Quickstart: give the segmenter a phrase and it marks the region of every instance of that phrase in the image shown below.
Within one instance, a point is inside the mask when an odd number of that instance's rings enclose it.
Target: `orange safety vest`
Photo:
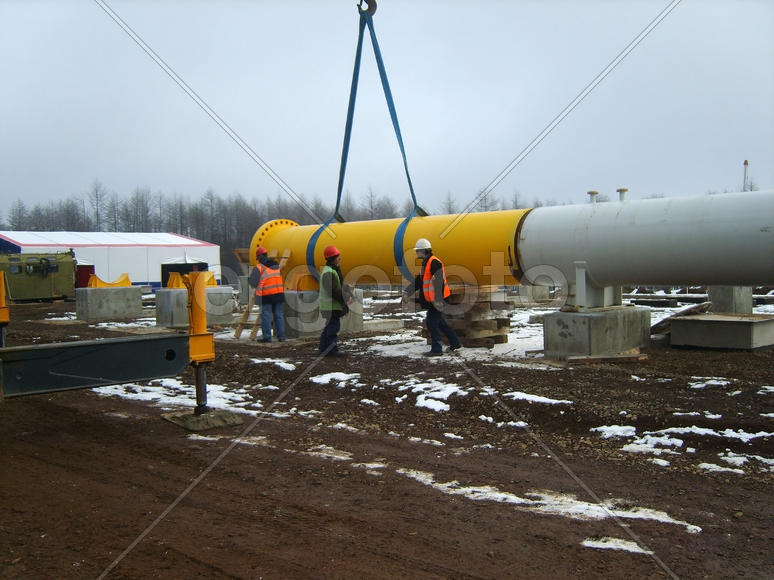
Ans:
[[[431,303],[435,301],[435,288],[432,280],[431,265],[434,260],[438,260],[441,265],[441,269],[443,278],[443,297],[444,299],[450,296],[450,290],[447,282],[444,264],[435,256],[431,256],[426,263],[423,275],[423,292],[426,300]]]
[[[256,265],[261,273],[260,280],[255,292],[256,296],[266,296],[283,293],[284,287],[279,268],[271,268],[260,263]]]

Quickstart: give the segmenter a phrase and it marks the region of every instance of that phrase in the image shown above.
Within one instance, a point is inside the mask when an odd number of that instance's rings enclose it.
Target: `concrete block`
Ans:
[[[752,291],[752,287],[726,286],[710,286],[708,289],[708,298],[713,304],[713,312],[717,313],[752,314],[753,302]]]
[[[533,302],[545,302],[550,301],[550,290],[548,286],[542,286],[522,284],[516,287],[516,292],[521,300],[528,303]]]
[[[291,338],[304,338],[320,334],[325,323],[319,313],[318,293],[314,291],[286,291],[284,308],[286,337]]]
[[[143,315],[142,300],[142,288],[138,286],[127,286],[123,287],[85,288],[76,288],[76,319],[92,322],[139,318]]]
[[[544,353],[546,357],[564,359],[570,356],[604,356],[616,354],[647,346],[650,341],[650,310],[646,308],[622,306],[597,309],[581,312],[558,312],[546,314],[543,319],[544,339]]]
[[[364,331],[363,312],[363,305],[364,293],[362,289],[356,288],[352,288],[350,293],[353,300],[349,305],[350,311],[346,316],[342,318],[340,334],[356,333]]]
[[[244,306],[248,303],[250,295],[254,293],[254,289],[249,286],[248,276],[239,276],[239,304]]]
[[[155,292],[156,300],[156,325],[162,327],[183,329],[189,327],[188,310],[188,293],[187,289],[161,288]]]
[[[284,312],[285,316],[286,337],[291,338],[302,338],[318,336],[325,325],[325,321],[319,311],[318,293],[314,291],[286,291]],[[350,313],[342,318],[340,335],[363,331],[363,291],[359,289],[352,289],[353,301],[350,305]]]
[[[156,291],[156,325],[166,327],[183,329],[189,327],[188,308],[188,293],[186,289],[177,289],[163,288]],[[234,322],[234,309],[233,290],[231,286],[210,286],[205,289],[207,320],[207,326],[230,324]]]
[[[208,286],[206,289],[206,300],[207,326],[216,325],[230,324],[233,322],[235,306],[234,301],[233,290],[231,286],[226,285],[224,286]]]
[[[679,317],[673,318],[671,322],[671,345],[676,346],[690,346],[699,347],[750,350],[769,347],[774,345],[774,317],[763,315],[750,315],[716,314],[712,313]]]
[[[395,319],[372,319],[364,321],[363,326],[363,330],[369,332],[376,332],[399,331],[404,328],[404,321]]]

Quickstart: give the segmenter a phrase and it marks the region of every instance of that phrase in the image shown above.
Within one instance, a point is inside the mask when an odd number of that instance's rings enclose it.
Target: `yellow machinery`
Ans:
[[[187,287],[185,282],[184,275],[182,275],[178,272],[170,272],[165,288],[174,289],[183,289]],[[202,271],[201,274],[205,275],[206,285],[209,286],[217,286],[217,281],[213,271]],[[196,272],[192,272],[188,275],[195,273]]]
[[[212,272],[191,272],[184,277],[185,284],[188,289],[189,303],[189,357],[191,364],[197,366],[215,361],[213,333],[206,332],[206,289],[208,282],[212,277]]]
[[[132,285],[128,275],[128,273],[122,273],[114,282],[105,282],[95,274],[90,275],[87,285],[88,288],[97,288],[120,287],[127,287]]]
[[[183,278],[188,289],[189,309],[189,359],[195,373],[196,405],[195,414],[199,415],[208,411],[207,404],[206,379],[206,365],[215,361],[214,342],[214,336],[206,330],[206,287],[209,279],[213,279],[212,272],[206,271],[204,272],[191,272]]]
[[[500,285],[517,283],[514,273],[516,259],[514,242],[519,224],[530,210],[521,209],[504,211],[472,213],[461,219],[454,215],[414,217],[406,224],[404,219],[392,219],[357,222],[334,223],[321,231],[319,225],[301,226],[291,220],[281,219],[266,223],[257,230],[250,244],[251,264],[255,259],[255,248],[265,246],[271,256],[288,256],[282,269],[287,290],[317,290],[317,280],[314,272],[324,264],[323,251],[326,246],[335,245],[342,254],[341,270],[350,285],[403,285],[418,272],[413,248],[418,237],[431,240],[434,253],[444,260],[449,282],[476,285]]]
[[[6,287],[5,272],[0,271],[0,348],[5,347],[6,326],[9,324],[9,309],[6,303]]]

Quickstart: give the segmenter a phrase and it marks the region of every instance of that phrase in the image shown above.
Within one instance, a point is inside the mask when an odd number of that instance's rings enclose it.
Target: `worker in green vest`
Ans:
[[[337,336],[341,326],[341,317],[347,314],[349,310],[344,293],[343,277],[340,268],[341,254],[335,246],[329,246],[324,249],[324,255],[326,262],[320,277],[319,302],[320,312],[326,322],[320,337],[319,349],[320,355],[333,357],[342,355],[338,348]]]

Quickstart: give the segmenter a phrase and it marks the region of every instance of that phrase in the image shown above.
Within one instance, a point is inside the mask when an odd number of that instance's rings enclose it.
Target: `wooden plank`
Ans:
[[[284,249],[282,254],[278,260],[277,260],[279,265],[281,269],[284,268],[285,265],[291,254],[291,253],[290,249],[286,248],[287,249]]]
[[[656,307],[678,307],[678,300],[675,298],[638,298],[628,300],[631,304],[643,306]]]
[[[451,304],[472,303],[483,303],[494,302],[503,303],[507,302],[509,298],[506,290],[498,286],[488,285],[479,287],[467,285],[450,286],[451,295],[446,300]]]
[[[253,323],[253,327],[252,328],[249,336],[251,340],[255,340],[256,337],[259,330],[261,326],[260,322],[261,322],[260,310]]]
[[[712,302],[703,302],[705,303],[691,305],[680,310],[672,315],[661,320],[652,326],[651,325],[650,334],[667,334],[671,332],[671,323],[673,318],[680,316],[703,313],[712,309]]]
[[[485,309],[483,310],[473,310],[469,311],[464,314],[464,319],[469,322],[477,320],[505,319],[509,319],[509,311]]]
[[[255,295],[254,292],[251,292],[249,298],[247,306],[245,311],[242,315],[239,322],[236,327],[234,334],[234,338],[239,339],[253,307]]]
[[[508,335],[496,335],[491,337],[481,338],[461,338],[461,340],[463,347],[472,348],[480,347],[491,348],[496,344],[504,344],[508,342]]]
[[[496,330],[500,328],[496,319],[468,321],[461,319],[454,319],[450,318],[446,320],[454,330],[459,332],[469,330]]]
[[[472,329],[468,329],[460,334],[460,338],[464,337],[465,338],[470,339],[485,338],[499,336],[507,336],[508,332],[506,331],[509,329],[484,329],[478,330]]]
[[[642,353],[632,354],[622,353],[624,354],[610,355],[600,355],[596,356],[592,355],[580,356],[570,356],[566,359],[568,363],[585,364],[590,364],[598,362],[636,362],[648,359],[648,355]]]

